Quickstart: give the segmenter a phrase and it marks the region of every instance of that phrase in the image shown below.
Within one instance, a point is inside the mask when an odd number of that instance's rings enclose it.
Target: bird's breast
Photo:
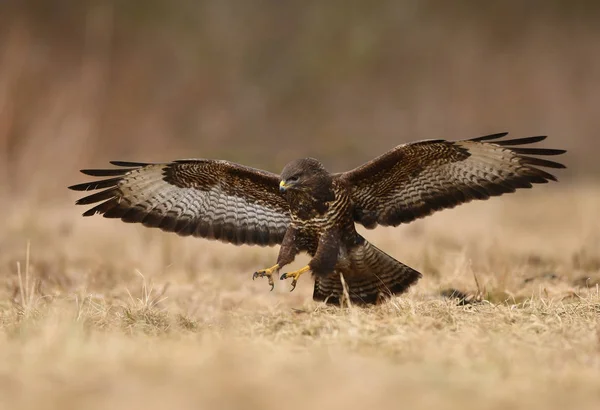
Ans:
[[[348,221],[354,222],[350,210],[350,203],[349,196],[344,192],[336,193],[335,198],[331,201],[324,202],[318,205],[312,204],[308,201],[290,207],[290,211],[292,222],[297,229],[319,235],[334,228],[345,226]]]

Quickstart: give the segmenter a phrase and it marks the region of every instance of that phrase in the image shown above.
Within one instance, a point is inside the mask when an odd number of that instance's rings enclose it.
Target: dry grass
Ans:
[[[189,408],[398,408],[600,408],[600,217],[600,185],[556,185],[446,212],[404,227],[365,232],[368,239],[400,260],[424,272],[424,279],[406,295],[371,309],[336,309],[312,303],[310,278],[302,278],[293,294],[282,281],[271,294],[265,281],[250,281],[252,271],[273,264],[278,249],[244,248],[177,236],[100,218],[81,219],[65,186],[77,182],[76,169],[99,166],[109,159],[160,161],[189,156],[230,159],[277,172],[290,159],[315,154],[334,171],[349,169],[402,142],[425,138],[466,138],[509,129],[515,137],[549,133],[548,147],[569,149],[570,177],[591,175],[598,170],[600,64],[598,11],[592,2],[559,1],[525,5],[521,2],[477,2],[409,1],[359,2],[345,9],[323,1],[265,2],[262,7],[218,0],[156,2],[136,8],[127,2],[54,0],[54,7],[42,7],[43,0],[6,2],[0,13],[0,215],[6,216],[0,235],[0,409]],[[464,295],[465,301],[441,297],[441,293]]]
[[[0,288],[0,408],[39,408],[149,408],[383,408],[537,408],[597,408],[600,398],[600,296],[597,282],[600,274],[600,188],[591,186],[563,187],[547,187],[449,211],[405,227],[366,232],[367,237],[391,254],[424,272],[425,278],[405,296],[371,309],[342,309],[327,307],[310,301],[312,281],[303,277],[294,293],[287,292],[288,283],[280,283],[272,294],[264,281],[250,281],[252,271],[272,263],[278,249],[242,248],[178,236],[98,218],[83,219],[72,205],[44,208],[32,202],[13,203],[5,208],[10,218],[0,236],[2,274]],[[450,287],[469,294],[476,303],[463,305],[439,295]]]

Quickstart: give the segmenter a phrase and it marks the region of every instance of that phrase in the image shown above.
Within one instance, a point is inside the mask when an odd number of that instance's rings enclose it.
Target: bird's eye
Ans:
[[[287,182],[295,183],[296,182],[300,179],[299,178],[296,174],[295,176],[293,176],[287,179]]]

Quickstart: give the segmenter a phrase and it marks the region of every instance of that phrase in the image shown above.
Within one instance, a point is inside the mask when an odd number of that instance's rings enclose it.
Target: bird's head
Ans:
[[[325,187],[328,191],[331,184],[331,176],[320,162],[313,158],[305,158],[292,161],[285,166],[281,173],[281,180],[279,185],[281,193],[290,192],[301,192],[316,193]]]

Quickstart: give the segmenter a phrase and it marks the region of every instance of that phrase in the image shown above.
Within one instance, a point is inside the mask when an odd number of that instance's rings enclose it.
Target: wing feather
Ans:
[[[534,136],[530,137],[521,138],[498,141],[493,142],[497,145],[504,146],[511,145],[509,146],[527,145],[539,142],[545,140],[547,136]],[[473,139],[472,141],[477,141],[477,139]]]
[[[489,135],[473,138],[472,141],[480,142],[498,139],[508,135],[508,132],[503,132],[501,133],[497,133]]]
[[[98,204],[82,214],[86,216],[100,214],[108,218],[119,218],[125,222],[140,223],[148,227],[155,227],[184,236],[192,235],[237,244],[275,245],[281,242],[290,220],[287,204],[279,192],[279,179],[276,174],[220,160],[180,160],[164,164],[152,164],[117,161],[110,162],[120,168],[81,170],[87,175],[111,178],[70,186],[75,191],[102,190],[79,199],[76,203],[80,205]]]
[[[441,209],[449,208],[476,199],[482,200],[508,193],[537,184],[555,181],[557,177],[537,167],[558,169],[565,168],[563,164],[538,157],[561,155],[567,151],[554,149],[521,147],[544,140],[546,136],[539,136],[507,140],[500,140],[508,133],[499,133],[462,141],[428,140],[402,145],[375,159],[353,170],[335,175],[350,185],[355,208],[354,220],[368,228],[372,228],[379,224],[395,226],[421,218]]]
[[[99,177],[110,176],[120,176],[124,175],[127,171],[131,171],[135,168],[130,168],[125,170],[121,169],[84,169],[80,171],[82,173],[89,176],[95,176]]]

